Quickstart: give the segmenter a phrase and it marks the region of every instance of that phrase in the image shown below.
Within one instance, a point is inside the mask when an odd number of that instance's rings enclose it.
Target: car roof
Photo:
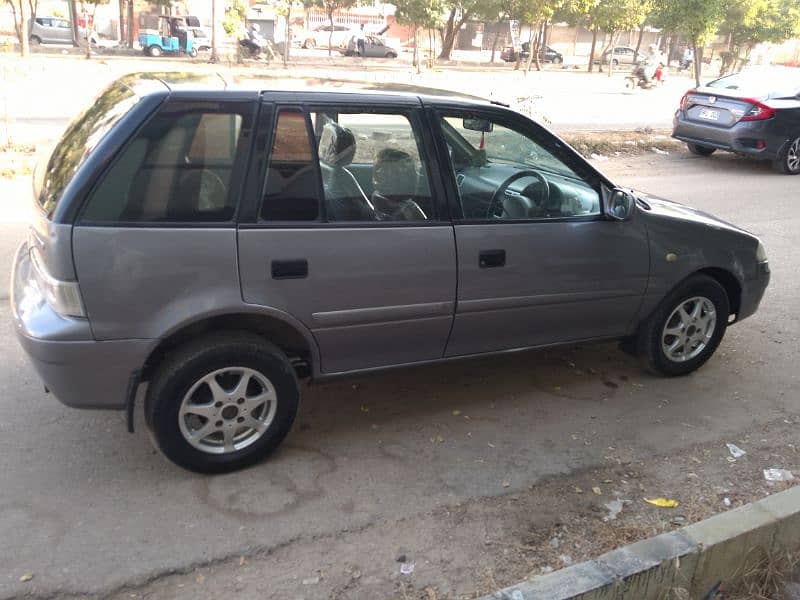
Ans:
[[[293,93],[307,95],[329,96],[333,95],[344,96],[369,95],[372,100],[381,101],[404,100],[475,104],[485,105],[492,104],[490,100],[466,94],[433,88],[405,84],[377,83],[327,78],[284,78],[256,75],[232,75],[216,73],[166,72],[162,73],[136,73],[125,76],[119,80],[140,96],[164,91],[184,97],[212,92],[235,93],[240,96],[257,98],[263,94],[276,93]]]

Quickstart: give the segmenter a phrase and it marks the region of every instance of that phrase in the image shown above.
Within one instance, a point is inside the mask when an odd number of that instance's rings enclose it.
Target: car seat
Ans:
[[[328,219],[338,221],[376,220],[377,216],[374,208],[356,179],[346,166],[351,164],[356,152],[356,140],[351,130],[342,127],[334,121],[330,121],[323,126],[318,149]]]
[[[385,148],[378,152],[373,169],[373,178],[374,190],[371,196],[372,204],[378,212],[379,218],[389,220],[427,220],[426,214],[415,200],[418,183],[418,174],[412,157],[406,152],[393,148]]]

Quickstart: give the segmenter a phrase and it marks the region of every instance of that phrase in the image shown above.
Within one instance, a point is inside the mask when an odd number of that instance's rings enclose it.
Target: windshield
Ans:
[[[465,128],[463,119],[446,117],[443,120],[443,129],[452,151],[469,154],[469,162],[477,166],[481,162],[499,162],[526,167],[533,167],[572,178],[580,177],[560,160],[543,148],[532,139],[515,131],[494,123],[490,132],[477,131]]]
[[[755,69],[726,76],[709,83],[707,87],[736,90],[740,92],[745,92],[756,96],[767,95],[772,98],[792,97],[800,93],[800,72],[792,69]]]
[[[104,137],[121,118],[138,102],[139,98],[128,86],[121,82],[115,82],[100,95],[91,106],[72,122],[54,148],[47,163],[39,165],[36,174],[36,186],[38,201],[48,217],[52,215],[68,183]]]

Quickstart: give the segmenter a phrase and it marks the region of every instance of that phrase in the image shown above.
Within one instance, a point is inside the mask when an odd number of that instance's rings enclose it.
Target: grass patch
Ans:
[[[661,131],[655,131],[649,128],[626,132],[565,132],[560,135],[584,157],[589,158],[594,154],[610,158],[618,156],[628,156],[660,151],[665,152],[679,152],[683,147],[683,143],[669,137],[669,132]]]

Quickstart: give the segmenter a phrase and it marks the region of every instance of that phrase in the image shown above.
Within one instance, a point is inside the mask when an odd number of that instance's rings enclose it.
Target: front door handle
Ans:
[[[276,260],[271,262],[271,274],[273,279],[291,279],[306,278],[308,275],[308,263],[306,259],[298,259],[294,260]]]
[[[484,250],[479,252],[479,267],[484,268],[501,267],[506,265],[506,252],[502,249],[497,249],[495,250]]]

